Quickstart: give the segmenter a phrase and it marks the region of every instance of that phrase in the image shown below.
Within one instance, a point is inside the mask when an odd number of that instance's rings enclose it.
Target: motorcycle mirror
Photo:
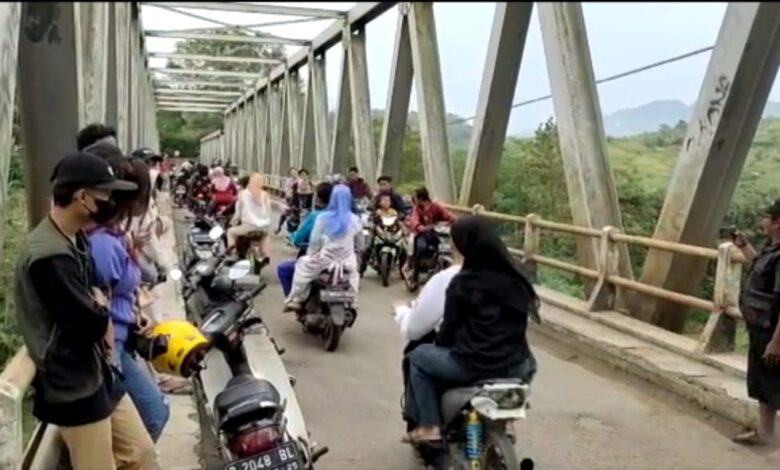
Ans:
[[[209,238],[216,241],[217,240],[222,237],[223,233],[224,235],[224,230],[221,226],[217,225],[212,228],[209,232]]]
[[[242,260],[237,262],[231,266],[228,272],[228,278],[232,280],[240,279],[248,275],[251,269],[251,265],[249,260]]]
[[[177,269],[172,269],[168,274],[169,278],[175,281],[179,281],[182,278],[183,274],[181,270]]]

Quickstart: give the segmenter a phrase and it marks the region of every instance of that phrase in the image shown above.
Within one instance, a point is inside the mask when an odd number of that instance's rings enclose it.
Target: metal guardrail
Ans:
[[[518,216],[489,211],[478,205],[471,208],[448,204],[443,205],[456,213],[475,213],[502,222],[514,223],[524,229],[523,249],[510,248],[510,252],[519,257],[529,266],[540,265],[568,272],[596,281],[587,302],[588,311],[614,310],[615,288],[622,288],[655,298],[710,312],[710,319],[699,340],[699,352],[713,352],[717,324],[724,315],[738,320],[742,318],[738,305],[742,265],[747,262],[734,244],[729,242],[720,244],[717,249],[690,245],[621,233],[615,226],[598,229],[544,220],[537,214]],[[618,252],[617,247],[620,243],[684,255],[693,256],[717,262],[713,298],[707,299],[681,293],[620,276],[618,270]],[[541,255],[539,248],[543,231],[600,240],[595,269]],[[282,195],[282,177],[266,175],[267,188],[276,195]]]

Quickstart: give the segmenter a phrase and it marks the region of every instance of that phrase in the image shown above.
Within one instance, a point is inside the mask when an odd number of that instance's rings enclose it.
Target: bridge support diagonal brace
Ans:
[[[369,181],[374,181],[376,169],[376,151],[373,133],[373,123],[371,111],[366,51],[365,28],[353,31],[347,43],[350,93],[351,99],[352,130],[355,155],[357,166],[362,176]]]
[[[395,179],[400,178],[400,166],[414,75],[409,28],[408,15],[401,12],[398,17],[388,93],[379,151],[378,174],[390,176]]]
[[[264,170],[264,156],[266,149],[265,128],[266,116],[265,112],[266,108],[265,99],[265,91],[260,91],[255,98],[255,119],[253,132],[255,136],[255,151],[253,157],[252,167],[254,171],[263,172]]]
[[[312,110],[315,140],[316,162],[316,174],[322,176],[329,172],[330,134],[326,74],[326,58],[324,52],[317,57],[313,57],[309,64],[311,76],[310,90],[312,95]]]
[[[74,5],[81,19],[77,23],[80,40],[80,65],[84,79],[82,93],[83,99],[81,123],[105,122],[108,62],[108,11],[110,3],[102,2],[79,2]]]
[[[440,201],[450,203],[455,202],[455,188],[448,145],[446,125],[446,117],[439,55],[432,2],[413,2],[409,14],[410,35],[415,85],[417,93],[418,111],[420,118],[420,134],[426,183],[433,197]]]
[[[533,2],[501,2],[496,4],[492,29],[473,129],[459,197],[460,204],[470,207],[478,203],[487,207],[492,207],[494,193],[512,104],[522,59],[528,28],[533,10]]]
[[[71,152],[76,148],[76,135],[79,129],[80,107],[80,78],[77,57],[79,40],[75,23],[78,19],[74,3],[62,2],[52,2],[42,4],[22,3],[22,28],[19,45],[19,74],[20,108],[25,147],[25,179],[30,227],[34,227],[48,211],[50,192],[49,178],[55,165],[64,154]],[[51,40],[53,33],[59,40]]]
[[[571,2],[567,3],[538,3],[537,5],[559,136],[561,152],[573,221],[577,225],[600,229],[610,226],[623,231],[619,202],[612,169],[609,160],[602,118],[581,3]],[[598,265],[599,239],[588,239],[579,243],[580,258],[585,266],[595,269]],[[634,279],[627,247],[621,244],[619,251],[618,270],[621,276]]]
[[[301,114],[301,94],[299,76],[298,71],[291,71],[286,74],[285,80],[286,100],[286,108],[287,114],[286,119],[286,123],[288,127],[288,137],[289,153],[291,161],[291,166],[300,167],[301,145],[301,125],[302,121]],[[287,172],[288,168],[282,168],[282,171]]]
[[[780,4],[769,2],[735,2],[728,5],[687,132],[656,228],[654,238],[694,245],[712,246],[736,187],[747,155],[780,64]],[[698,289],[705,273],[706,263],[687,257],[651,250],[648,254],[640,281],[680,292],[691,293]],[[674,305],[643,298],[637,305],[643,319],[675,331],[681,331],[685,320],[684,310]]]
[[[13,142],[12,136],[14,107],[15,103],[19,41],[19,34],[22,5],[18,2],[0,3],[0,54],[0,101],[1,105],[0,110],[0,215],[5,215],[10,159]],[[3,223],[0,227],[0,247],[2,247],[3,235],[5,228]],[[11,443],[0,442],[0,448]],[[17,468],[9,464],[7,468]]]
[[[314,125],[313,106],[313,69],[312,65],[314,62],[313,54],[309,54],[308,81],[304,97],[304,101],[301,133],[299,146],[300,152],[296,159],[297,163],[295,166],[306,169],[313,174],[317,174],[316,153],[316,145]]]
[[[322,174],[334,172],[345,174],[349,163],[349,153],[352,127],[351,123],[352,119],[349,64],[349,56],[346,44],[343,56],[340,84],[339,96],[337,103],[335,128],[329,161],[324,167],[326,171]],[[349,42],[349,36],[345,34],[344,41]]]

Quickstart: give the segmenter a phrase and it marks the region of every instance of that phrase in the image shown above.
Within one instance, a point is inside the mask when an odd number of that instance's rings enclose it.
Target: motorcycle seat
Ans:
[[[254,230],[256,231],[249,232],[240,236],[239,238],[240,238],[252,241],[256,240],[260,240],[264,238],[266,236],[266,232],[262,230]]]
[[[220,429],[229,430],[247,422],[271,418],[281,409],[281,398],[278,391],[271,382],[249,375],[243,374],[234,377],[229,380],[224,390],[217,395],[214,402],[215,419]]]
[[[456,417],[457,417],[461,410],[471,399],[482,391],[484,386],[489,385],[507,384],[508,385],[521,385],[524,383],[521,379],[515,378],[495,378],[493,379],[481,380],[468,385],[449,389],[443,394],[441,402],[441,412],[444,424],[448,424]]]

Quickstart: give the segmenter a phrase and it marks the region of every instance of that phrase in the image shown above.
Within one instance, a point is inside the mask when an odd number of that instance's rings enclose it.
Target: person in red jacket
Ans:
[[[414,191],[414,204],[409,224],[413,237],[412,243],[413,249],[408,265],[412,270],[413,282],[417,283],[419,271],[419,260],[438,247],[438,237],[433,230],[434,226],[441,222],[452,223],[457,219],[440,204],[431,200],[428,191],[424,186]]]
[[[228,207],[234,203],[238,193],[238,190],[231,177],[226,175],[224,171],[220,166],[214,169],[211,182],[212,204],[213,213],[218,213],[221,208]]]

